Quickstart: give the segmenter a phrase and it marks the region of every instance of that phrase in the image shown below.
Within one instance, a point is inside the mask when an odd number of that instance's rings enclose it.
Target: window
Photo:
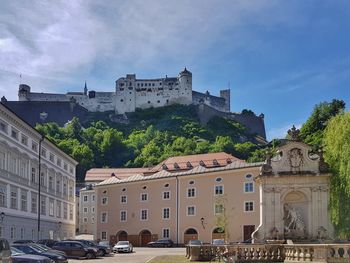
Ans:
[[[127,220],[127,211],[120,211],[120,221],[122,222],[126,222]]]
[[[170,199],[170,191],[164,191],[163,194],[163,199],[166,200]]]
[[[16,237],[16,228],[15,227],[11,227],[10,230],[10,237],[11,239],[15,239]]]
[[[61,162],[62,162],[60,158],[57,158],[57,165],[60,166],[61,166]]]
[[[84,207],[83,210],[84,213],[88,213],[88,207]]]
[[[187,215],[190,216],[194,216],[195,214],[195,206],[188,206],[187,209]]]
[[[101,215],[101,223],[107,223],[107,212],[102,212]]]
[[[49,188],[50,190],[54,190],[54,183],[53,176],[50,175],[49,178]]]
[[[26,229],[22,228],[20,230],[20,238],[23,239],[24,239],[25,234],[25,230]]]
[[[21,210],[23,211],[27,211],[27,191],[23,190],[21,190]]]
[[[95,207],[91,207],[91,212],[94,213],[95,213]]]
[[[215,188],[215,195],[223,195],[224,190],[222,185],[216,185]]]
[[[18,208],[17,201],[17,188],[11,188],[11,196],[10,194],[11,198],[10,207],[12,209],[16,209]]]
[[[61,218],[61,201],[56,201],[56,216],[57,218]]]
[[[91,198],[92,198],[92,202],[96,201],[95,200],[95,195],[92,195]]]
[[[140,219],[143,221],[148,220],[148,210],[146,209],[142,209],[141,212]]]
[[[83,202],[88,202],[88,197],[89,196],[85,195],[83,197]]]
[[[127,197],[128,196],[125,195],[121,196],[120,203],[127,203]]]
[[[50,153],[49,158],[50,161],[53,162],[54,162],[55,156],[53,153]]]
[[[63,193],[66,197],[67,193],[67,183],[65,180],[63,183]]]
[[[36,168],[34,167],[32,167],[31,172],[31,181],[32,183],[36,183]]]
[[[69,205],[69,220],[73,220],[73,205]]]
[[[5,156],[6,158],[6,154],[4,152],[0,152],[0,167],[1,169],[5,169],[6,160]]]
[[[102,231],[101,234],[101,239],[103,240],[107,240],[107,232],[106,231]]]
[[[218,183],[221,183],[223,181],[221,177],[219,177],[214,180]]]
[[[44,148],[42,148],[41,150],[41,154],[45,159],[47,156],[47,150]]]
[[[195,197],[196,192],[195,194],[195,188],[188,188],[187,191],[187,197]]]
[[[0,130],[5,133],[7,134],[8,130],[8,124],[2,121],[0,121]]]
[[[245,177],[245,179],[250,180],[252,180],[253,176],[251,174],[247,174]]]
[[[64,170],[67,170],[68,168],[68,164],[66,163],[65,162],[63,166]]]
[[[95,218],[93,217],[91,217],[91,223],[95,223]]]
[[[63,218],[66,219],[67,219],[67,214],[68,210],[67,212],[68,208],[67,210],[67,204],[65,203],[63,203]]]
[[[170,217],[170,208],[163,208],[163,219],[169,219]]]
[[[84,217],[83,220],[84,223],[87,223],[88,222],[88,218]]]
[[[6,185],[0,185],[0,207],[7,207],[7,200],[6,202],[7,198],[6,193],[7,192],[6,187]]]
[[[102,205],[107,205],[108,201],[108,197],[102,197]]]
[[[40,178],[40,182],[41,186],[44,186],[45,188],[45,174],[46,173],[42,172]]]
[[[46,215],[46,198],[45,196],[41,196],[41,213],[42,215]]]
[[[18,131],[12,128],[11,131],[11,137],[15,139],[16,140],[18,140]]]
[[[215,204],[215,214],[222,214],[224,211],[224,205],[222,204]]]
[[[244,211],[246,212],[250,212],[254,211],[254,202],[252,201],[246,201],[244,205]]]
[[[32,141],[32,150],[35,152],[39,151],[38,150],[38,144],[36,142]]]
[[[58,178],[56,184],[56,191],[59,195],[61,192],[61,182]]]
[[[50,197],[49,202],[49,216],[54,216],[54,199],[51,199]]]
[[[21,143],[26,146],[28,145],[28,137],[23,134],[21,136]]]
[[[163,229],[162,233],[162,237],[167,239],[170,238],[170,229],[166,228],[168,229]]]
[[[33,213],[37,213],[37,194],[32,192],[31,193],[31,212]]]
[[[253,182],[245,182],[244,185],[244,192],[247,193],[254,192]]]
[[[141,196],[141,201],[144,202],[148,200],[148,194],[146,193],[142,193]]]

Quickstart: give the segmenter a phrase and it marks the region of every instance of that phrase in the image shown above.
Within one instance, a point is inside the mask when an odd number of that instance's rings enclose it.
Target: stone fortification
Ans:
[[[91,112],[96,112],[115,111],[116,114],[123,114],[127,112],[133,112],[138,108],[143,109],[161,107],[176,104],[188,105],[191,104],[199,104],[203,103],[221,111],[230,112],[230,94],[229,90],[220,91],[220,97],[210,95],[209,92],[203,93],[192,91],[192,73],[185,68],[177,77],[170,77],[151,79],[137,79],[135,74],[127,74],[126,77],[119,78],[116,82],[115,91],[111,92],[99,92],[92,90],[88,91],[86,84],[83,92],[69,92],[65,94],[38,93],[32,92],[30,86],[23,84],[20,85],[18,95],[20,101],[48,101],[61,102],[73,100],[78,104]]]

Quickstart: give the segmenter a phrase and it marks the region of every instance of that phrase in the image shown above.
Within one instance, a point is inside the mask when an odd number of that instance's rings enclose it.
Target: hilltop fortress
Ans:
[[[111,92],[100,92],[92,90],[88,90],[86,83],[83,92],[68,92],[65,94],[42,93],[32,92],[30,86],[24,84],[20,84],[18,94],[19,101],[7,101],[4,96],[1,101],[29,123],[34,126],[38,123],[53,122],[63,125],[75,116],[81,120],[85,119],[89,112],[109,112],[110,119],[116,122],[127,123],[127,113],[135,112],[138,109],[156,108],[176,104],[189,105],[191,104],[196,105],[197,113],[202,124],[206,124],[210,119],[217,116],[231,119],[240,123],[247,127],[250,134],[256,134],[264,139],[266,138],[263,113],[257,116],[252,112],[248,110],[243,110],[242,113],[232,113],[230,110],[230,89],[220,90],[220,96],[212,96],[208,91],[203,93],[192,90],[192,73],[185,68],[177,77],[170,77],[151,79],[137,79],[135,74],[127,74],[126,77],[119,78],[115,83],[115,90]]]
[[[174,104],[180,104],[184,105],[204,103],[219,111],[230,112],[230,90],[220,90],[220,97],[210,95],[209,92],[203,93],[192,91],[192,73],[185,68],[177,77],[169,77],[153,79],[137,79],[135,74],[127,74],[126,77],[119,78],[116,83],[114,92],[99,92],[92,90],[88,91],[86,84],[83,92],[70,92],[63,94],[36,93],[32,92],[29,86],[24,84],[20,84],[18,95],[19,101],[74,101],[91,112],[96,112],[115,111],[116,114],[123,114],[127,112],[134,112],[137,108],[144,109],[154,107],[161,107]]]

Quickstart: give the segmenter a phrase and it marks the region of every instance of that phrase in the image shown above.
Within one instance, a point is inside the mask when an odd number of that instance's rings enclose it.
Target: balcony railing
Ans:
[[[237,262],[267,262],[299,263],[306,262],[329,263],[350,263],[350,243],[345,243],[343,244],[295,244],[291,245],[283,244],[239,244],[219,246],[210,245],[194,246],[186,246],[186,256],[192,261],[209,261],[226,254]]]

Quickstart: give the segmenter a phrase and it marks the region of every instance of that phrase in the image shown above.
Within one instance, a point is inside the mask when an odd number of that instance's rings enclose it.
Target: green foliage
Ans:
[[[332,102],[323,102],[315,106],[313,111],[311,115],[307,121],[302,125],[300,132],[300,136],[302,140],[311,145],[312,145],[315,150],[320,148],[322,144],[323,132],[326,127],[329,120],[334,116],[344,111],[345,107],[345,102],[341,100],[333,99]]]
[[[331,177],[331,198],[330,203],[331,213],[331,217],[338,235],[341,237],[350,237],[350,112],[337,115],[329,121],[324,133],[324,148],[325,152],[324,156],[325,160],[329,165],[334,175]]]
[[[129,124],[123,124],[112,122],[109,117],[113,113],[91,113],[87,122],[80,124],[78,119],[74,118],[63,128],[54,123],[50,123],[43,125],[38,125],[37,129],[53,141],[64,151],[69,154],[80,163],[77,170],[77,181],[84,181],[86,170],[92,167],[146,167],[154,165],[169,157],[174,156],[224,151],[236,155],[240,158],[248,158],[258,147],[253,143],[245,141],[254,139],[247,132],[246,128],[234,121],[223,118],[214,118],[205,126],[200,124],[194,106],[186,106],[174,105],[168,107],[143,110],[138,110],[133,113],[128,113]]]

